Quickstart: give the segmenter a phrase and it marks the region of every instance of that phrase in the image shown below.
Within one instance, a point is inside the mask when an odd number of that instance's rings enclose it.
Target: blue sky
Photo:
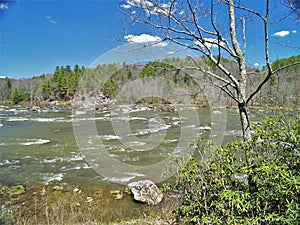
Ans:
[[[46,0],[19,0],[14,2],[4,1],[0,1],[0,76],[5,76],[15,78],[20,78],[36,76],[45,73],[52,73],[56,66],[65,65],[70,65],[89,66],[96,58],[109,50],[122,44],[127,40],[155,39],[154,34],[148,35],[147,30],[140,26],[130,31],[131,33],[124,33],[124,23],[120,15],[120,5],[125,5],[117,0]],[[286,44],[292,43],[293,45],[298,44],[298,48],[284,48],[280,45],[274,45],[270,52],[273,60],[294,55],[299,55],[300,24],[294,23],[294,17],[290,17],[279,23],[273,24],[270,28],[271,39],[272,43],[280,42]],[[262,48],[262,38],[257,35],[257,27],[252,25],[247,32],[248,38],[248,54],[249,52],[248,64],[253,65],[256,63],[261,65],[263,61]],[[125,35],[133,35],[126,39]]]

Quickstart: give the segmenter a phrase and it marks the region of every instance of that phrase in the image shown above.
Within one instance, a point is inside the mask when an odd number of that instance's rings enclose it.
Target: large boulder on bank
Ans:
[[[149,180],[141,180],[141,181],[129,183],[128,186],[130,188],[131,192],[132,193],[135,200],[139,201],[144,202],[150,205],[155,205],[161,202],[163,198],[163,195],[158,188],[155,183]]]

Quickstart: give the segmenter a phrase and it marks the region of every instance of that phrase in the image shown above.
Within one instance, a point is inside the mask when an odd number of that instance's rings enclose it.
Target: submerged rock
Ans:
[[[144,202],[150,205],[155,205],[161,202],[163,198],[163,195],[158,188],[155,183],[149,180],[141,180],[143,181],[133,182],[128,184],[129,189],[130,187],[131,193],[132,193],[135,200],[139,201]]]

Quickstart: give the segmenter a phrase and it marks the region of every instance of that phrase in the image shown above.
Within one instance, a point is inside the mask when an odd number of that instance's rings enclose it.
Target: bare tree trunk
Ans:
[[[246,103],[239,103],[238,106],[239,110],[240,120],[242,128],[243,136],[244,141],[247,141],[251,139],[251,128],[248,116],[247,108],[245,104]]]
[[[233,0],[229,0],[228,3],[229,16],[230,26],[230,32],[231,38],[236,55],[236,58],[238,62],[239,68],[240,78],[239,85],[237,88],[238,104],[241,124],[242,128],[244,142],[251,139],[251,130],[248,116],[246,106],[246,102],[245,95],[246,97],[247,78],[247,74],[246,65],[244,57],[244,53],[241,48],[238,41],[236,31],[235,13],[234,8],[234,4]],[[244,45],[246,45],[246,39],[244,36]]]

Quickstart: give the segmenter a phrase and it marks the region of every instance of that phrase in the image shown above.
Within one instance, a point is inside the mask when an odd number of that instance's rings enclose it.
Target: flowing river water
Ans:
[[[124,220],[143,216],[155,210],[142,204],[136,204],[128,194],[121,200],[114,199],[111,194],[111,190],[123,190],[126,184],[132,181],[142,179],[152,179],[144,175],[149,172],[158,177],[169,167],[167,163],[165,168],[155,167],[170,158],[172,154],[179,155],[186,151],[184,146],[200,135],[224,144],[229,141],[241,139],[241,135],[239,117],[236,109],[217,109],[177,106],[175,111],[163,110],[159,107],[135,106],[122,106],[116,110],[99,110],[91,114],[81,109],[73,110],[69,107],[48,108],[31,110],[20,106],[0,106],[0,184],[11,186],[20,184],[26,187],[26,194],[14,199],[1,201],[1,210],[9,210],[10,204],[15,204],[14,209],[21,210],[21,214],[28,223],[44,224],[46,220],[56,223],[62,223],[62,221],[82,216],[91,215],[87,220],[95,219],[106,224],[112,221]],[[263,110],[250,111],[250,121],[258,121],[267,114]],[[56,185],[64,187],[64,191],[60,193],[53,190]],[[56,218],[65,210],[65,218]],[[94,127],[94,134],[90,133],[89,126]],[[168,207],[173,207],[174,203],[166,203]],[[150,166],[148,170],[140,171],[139,168],[147,168]],[[99,149],[108,154],[100,154]],[[74,210],[78,213],[72,217]],[[101,156],[108,157],[104,161]],[[48,206],[52,215],[48,214]],[[81,195],[76,191],[82,190]],[[46,197],[42,194],[46,190]],[[117,170],[119,174],[113,173]],[[118,168],[119,164],[124,165]]]
[[[1,106],[0,117],[0,169],[0,182],[6,184],[14,184],[28,182],[33,183],[35,182],[47,184],[53,181],[70,184],[99,185],[104,187],[113,185],[113,180],[103,176],[95,171],[85,159],[85,157],[79,149],[74,136],[73,127],[74,117],[70,108],[65,108],[45,109],[33,111],[20,107],[13,107]],[[120,141],[121,137],[116,134],[111,122],[112,115],[110,111],[97,111],[95,114],[95,122],[97,129],[98,135],[105,145],[112,157],[124,163],[135,165],[153,164],[165,158],[173,152],[178,142],[181,130],[184,126],[177,112],[166,112],[145,107],[139,106],[134,106],[129,109],[128,120],[132,134],[139,138],[125,145]],[[206,108],[196,108],[199,118],[199,126],[189,126],[196,135],[207,134],[211,133],[212,119],[212,115],[218,115],[221,117],[226,117],[226,127],[224,131],[224,143],[232,139],[238,139],[241,135],[238,114],[236,109],[227,109],[225,114],[217,109],[213,110]],[[164,138],[158,146],[150,151],[142,151],[146,144],[143,140],[147,138],[152,133],[158,133],[165,132]],[[250,115],[252,120],[256,120],[262,117],[264,113],[258,111]],[[127,183],[135,176],[129,173],[128,177],[123,177]],[[150,127],[151,122],[154,126]],[[84,113],[81,117],[84,118]]]

